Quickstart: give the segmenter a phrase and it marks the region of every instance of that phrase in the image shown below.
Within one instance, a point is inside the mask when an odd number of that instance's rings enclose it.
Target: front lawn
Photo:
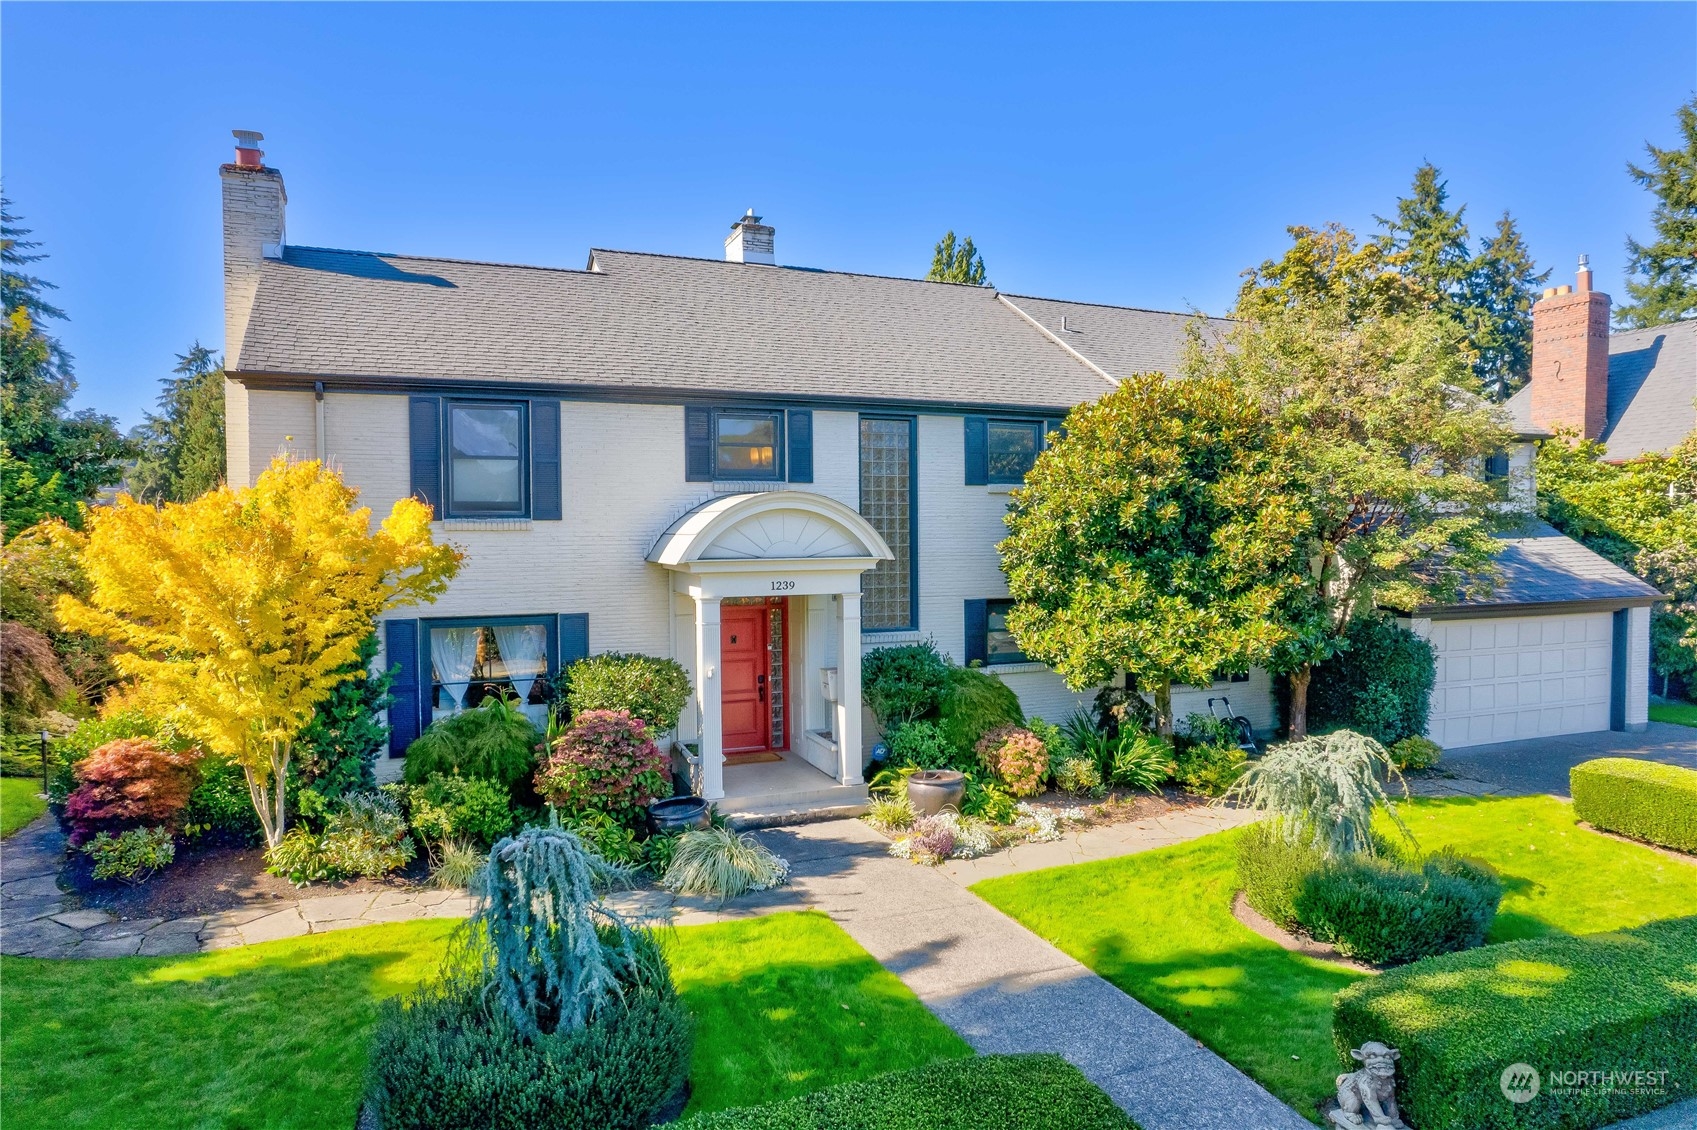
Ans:
[[[1315,1118],[1316,1104],[1332,1093],[1337,1061],[1331,1042],[1331,999],[1336,990],[1365,975],[1342,966],[1290,953],[1239,924],[1229,911],[1235,883],[1234,831],[1159,850],[1110,860],[987,880],[972,887],[975,892],[1204,1042],[1298,1110]],[[1697,866],[1577,827],[1569,805],[1547,796],[1498,800],[1410,801],[1399,808],[1424,849],[1450,844],[1493,863],[1502,874],[1506,893],[1489,941],[1617,929],[1692,913],[1697,907]]]
[[[0,958],[0,1123],[12,1130],[126,1127],[135,1130],[309,1130],[352,1125],[366,1065],[367,1046],[380,999],[404,992],[435,972],[454,921],[434,920],[350,930],[184,957],[64,961]],[[809,913],[666,931],[665,942],[683,999],[699,1020],[692,1111],[775,1099],[897,1068],[971,1053],[969,1048],[827,918]]]
[[[1697,704],[1678,702],[1668,702],[1664,703],[1652,703],[1649,707],[1649,718],[1653,721],[1675,724],[1691,727],[1697,727]]]
[[[46,803],[41,794],[41,785],[37,778],[0,777],[0,838],[10,837],[46,811]]]

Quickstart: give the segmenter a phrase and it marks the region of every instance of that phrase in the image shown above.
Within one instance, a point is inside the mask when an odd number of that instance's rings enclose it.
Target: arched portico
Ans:
[[[798,754],[845,786],[861,784],[860,573],[894,556],[885,541],[855,510],[834,499],[810,492],[784,490],[720,496],[683,515],[657,540],[647,559],[671,571],[678,656],[691,669],[695,692],[694,736],[699,746],[699,791],[710,801],[725,797],[724,697],[726,690],[721,651],[725,601],[778,600],[803,613],[793,619],[805,644],[790,666],[796,686],[790,693],[800,712],[789,733],[800,737]]]

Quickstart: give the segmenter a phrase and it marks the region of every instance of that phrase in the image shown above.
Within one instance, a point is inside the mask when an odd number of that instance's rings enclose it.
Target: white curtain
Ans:
[[[545,726],[547,707],[542,704],[533,705],[528,702],[535,682],[545,676],[547,667],[546,644],[546,631],[541,625],[523,625],[494,626],[493,630],[508,675],[519,697],[524,712],[539,726]]]
[[[454,714],[461,709],[470,684],[475,664],[479,628],[451,628],[430,630],[431,656],[435,678],[452,704],[436,714]]]

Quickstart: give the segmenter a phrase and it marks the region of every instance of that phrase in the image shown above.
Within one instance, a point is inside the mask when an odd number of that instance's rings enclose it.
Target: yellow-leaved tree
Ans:
[[[221,487],[193,501],[157,509],[123,495],[113,508],[91,511],[83,561],[91,584],[87,601],[62,596],[57,609],[64,626],[108,639],[125,648],[114,659],[121,673],[138,681],[136,691],[211,751],[241,764],[269,846],[275,846],[284,835],[286,774],[294,739],[340,680],[384,609],[435,600],[457,572],[464,555],[454,546],[433,542],[430,506],[414,499],[401,499],[375,531],[369,508],[357,507],[358,492],[317,461],[291,462],[279,456],[249,489]]]

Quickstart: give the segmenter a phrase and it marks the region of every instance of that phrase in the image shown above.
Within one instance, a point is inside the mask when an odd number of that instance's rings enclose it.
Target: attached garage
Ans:
[[[1446,749],[1608,730],[1642,730],[1647,723],[1650,606],[1661,596],[1652,586],[1542,524],[1524,536],[1507,540],[1498,560],[1501,574],[1491,595],[1457,605],[1422,610],[1411,625],[1435,646],[1436,673],[1427,734]]]
[[[1613,662],[1613,613],[1596,613],[1434,621],[1429,635],[1438,655],[1428,734],[1446,748],[1610,729]]]

